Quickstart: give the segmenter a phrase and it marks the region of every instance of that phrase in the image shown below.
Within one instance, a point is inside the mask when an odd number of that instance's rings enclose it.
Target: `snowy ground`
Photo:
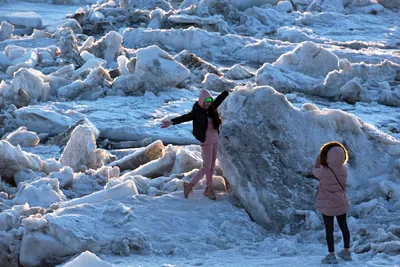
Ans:
[[[320,255],[325,254],[325,248],[312,240],[300,240],[300,236],[284,236],[280,237],[270,236],[260,229],[260,234],[242,232],[243,236],[238,238],[239,244],[229,248],[222,249],[215,248],[209,250],[205,248],[214,243],[218,244],[219,240],[208,240],[211,229],[225,228],[225,224],[238,223],[234,218],[230,218],[230,205],[222,195],[218,195],[218,205],[202,197],[198,190],[187,202],[180,194],[176,193],[158,200],[157,207],[160,211],[151,222],[151,228],[159,229],[158,235],[162,232],[160,225],[167,224],[171,226],[168,231],[168,238],[173,238],[176,244],[184,244],[181,250],[187,250],[191,252],[181,253],[177,252],[177,256],[137,256],[137,255],[122,259],[118,257],[104,256],[104,260],[117,266],[227,266],[237,267],[246,265],[251,266],[325,266],[319,263]],[[342,261],[340,266],[394,266],[399,263],[400,257],[387,258],[380,254],[371,259],[366,259],[361,256],[357,255],[354,262],[348,263]],[[181,239],[188,235],[199,239],[206,238],[206,243],[193,244]],[[245,219],[238,230],[246,229],[246,225],[254,224]],[[173,215],[164,215],[162,210],[175,210]],[[201,217],[201,223],[187,221],[187,218],[192,218],[196,221]],[[174,221],[170,224],[161,219],[168,218]],[[228,235],[234,237],[237,233],[230,231]],[[217,239],[221,239],[223,235],[219,234]],[[178,254],[187,254],[182,256]]]
[[[121,35],[128,40],[115,48],[116,37],[90,50],[94,58],[80,62],[76,49],[84,49],[85,34],[76,34],[78,46],[70,45],[68,36],[60,43],[60,33],[54,37],[17,36],[0,42],[0,53],[12,44],[26,48],[46,48],[52,45],[64,46],[61,56],[37,50],[37,57],[25,58],[31,52],[17,49],[9,55],[0,54],[0,100],[0,123],[2,132],[10,132],[23,125],[38,134],[61,133],[80,119],[87,118],[101,132],[97,144],[107,141],[122,144],[126,141],[159,140],[175,146],[163,148],[161,160],[145,168],[164,167],[166,172],[157,179],[132,179],[139,191],[145,188],[146,194],[112,195],[102,190],[121,182],[110,167],[102,167],[90,162],[97,170],[83,172],[63,169],[58,164],[65,146],[39,144],[33,147],[22,147],[23,151],[38,155],[42,161],[14,149],[8,159],[6,144],[1,143],[0,149],[6,156],[0,159],[0,172],[17,169],[15,176],[27,181],[16,187],[0,182],[0,197],[0,263],[20,266],[15,262],[1,260],[18,258],[21,246],[22,266],[42,266],[37,262],[55,259],[54,263],[63,265],[85,250],[91,250],[102,260],[116,267],[143,266],[320,266],[319,261],[327,252],[321,218],[305,218],[298,234],[273,233],[253,221],[231,191],[218,193],[216,202],[206,199],[199,188],[186,200],[182,194],[182,181],[188,177],[187,172],[169,177],[171,168],[168,155],[173,155],[172,163],[186,165],[178,159],[178,147],[198,143],[191,134],[192,123],[160,129],[161,122],[190,111],[198,96],[198,89],[206,84],[203,73],[191,65],[191,75],[173,86],[162,74],[148,79],[168,81],[165,85],[143,85],[146,91],[142,96],[133,95],[118,96],[120,88],[115,89],[106,74],[101,72],[88,79],[88,70],[78,74],[77,68],[85,61],[90,62],[89,71],[101,65],[107,71],[120,69],[125,89],[138,80],[127,64],[118,66],[114,52],[124,54],[128,61],[137,57],[135,49],[156,44],[173,56],[186,48],[224,73],[235,64],[240,64],[254,76],[264,63],[273,63],[284,53],[292,51],[303,41],[311,41],[342,59],[355,63],[377,64],[386,59],[394,64],[393,68],[380,72],[373,66],[351,66],[361,72],[364,98],[359,97],[354,105],[338,100],[339,96],[327,97],[301,90],[319,79],[319,87],[328,76],[314,77],[297,75],[313,67],[303,62],[307,55],[301,55],[283,63],[287,68],[275,77],[280,85],[291,75],[305,79],[296,81],[301,85],[285,96],[297,109],[309,102],[320,108],[338,109],[350,113],[400,141],[400,66],[400,36],[399,9],[386,9],[372,1],[332,1],[332,6],[319,0],[311,13],[303,11],[312,1],[289,1],[293,3],[309,3],[304,7],[299,4],[295,12],[277,12],[273,6],[256,7],[240,12],[224,5],[204,7],[214,2],[203,0],[203,9],[180,11],[189,14],[191,20],[215,18],[225,21],[206,26],[200,23],[176,24],[165,18],[171,15],[160,11],[126,14],[123,8],[112,14],[115,2],[111,1],[97,12],[87,5],[85,26],[110,20]],[[357,195],[349,221],[352,240],[353,263],[340,261],[340,266],[400,266],[400,192],[399,161],[400,149],[393,148],[389,171],[377,177],[365,177],[365,184],[350,189]],[[57,79],[41,76],[40,81],[32,82],[28,76],[22,84],[31,98],[36,97],[28,106],[14,111],[3,92],[11,92],[11,103],[16,104],[18,82],[1,67],[7,57],[15,57],[10,66],[32,67],[47,75],[72,62],[76,66],[58,75]],[[41,16],[44,28],[77,11],[79,5],[57,5],[21,2],[8,4],[0,4],[0,16],[11,12],[32,11]],[[70,86],[69,91],[81,89],[76,97],[57,99],[57,91],[46,99],[34,92],[58,89],[79,79],[86,81],[85,85]],[[221,82],[218,78],[209,84],[236,82],[237,88],[256,86],[256,77]],[[78,203],[58,209],[50,206],[96,192],[101,194]],[[65,267],[100,266],[91,253],[85,260],[68,262]],[[43,211],[14,205],[26,198],[41,207]],[[367,229],[371,247],[362,254],[359,250],[364,244],[363,226]],[[88,158],[95,155],[92,134],[86,137]],[[112,93],[94,100],[85,100],[90,92],[97,96],[97,89]],[[333,65],[344,64],[341,69],[344,76],[352,74],[346,62],[335,61]],[[337,251],[342,245],[340,233],[336,224],[335,240]],[[386,92],[394,105],[383,104],[379,96]],[[388,139],[383,139],[374,143],[380,154]],[[26,251],[30,241],[37,245],[37,253]],[[190,25],[205,31],[183,32]],[[176,68],[178,74],[180,66],[164,64],[164,70]],[[168,55],[159,55],[154,61],[169,59]],[[321,69],[332,62],[320,60]],[[124,27],[132,27],[132,33],[123,33]],[[173,1],[172,6],[177,10],[181,1]],[[136,1],[144,6],[155,1]],[[154,28],[140,32],[150,24]],[[104,34],[94,36],[97,42]],[[343,86],[339,78],[333,82]],[[125,231],[129,236],[129,240],[124,240]],[[130,168],[121,174],[129,175]],[[156,29],[163,26],[170,31]],[[5,84],[14,89],[7,91]],[[263,114],[271,118],[276,114]],[[103,62],[111,57],[113,62]]]
[[[134,216],[132,226],[147,234],[156,252],[151,255],[134,255],[125,257],[115,256],[99,256],[105,261],[117,266],[165,266],[232,266],[237,267],[246,265],[251,266],[325,266],[319,263],[320,255],[325,254],[325,248],[321,242],[322,232],[317,231],[307,239],[299,235],[295,236],[278,236],[268,234],[249,219],[243,209],[233,206],[223,193],[217,195],[217,202],[210,201],[202,196],[201,191],[196,190],[189,200],[184,199],[180,192],[175,193],[158,198],[152,198],[144,197],[123,203],[132,209]],[[378,254],[370,260],[367,255],[356,255],[353,262],[340,262],[340,266],[396,266],[399,262],[400,256],[390,257]],[[317,242],[315,236],[319,236]],[[338,242],[337,246],[343,244]]]

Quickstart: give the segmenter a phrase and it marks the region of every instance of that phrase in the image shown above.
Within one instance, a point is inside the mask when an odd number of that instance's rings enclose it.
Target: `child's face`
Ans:
[[[204,106],[206,110],[207,109],[211,106],[212,102],[204,102]]]

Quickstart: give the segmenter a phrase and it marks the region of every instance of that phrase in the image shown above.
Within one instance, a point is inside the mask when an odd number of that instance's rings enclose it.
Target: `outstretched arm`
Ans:
[[[171,125],[179,124],[185,122],[193,120],[193,113],[192,111],[188,113],[181,116],[175,118],[171,120],[162,122],[161,126],[159,127],[163,128],[166,128],[170,126]]]
[[[212,106],[215,109],[217,109],[224,100],[229,94],[230,93],[226,90],[224,91],[216,97],[217,98],[213,101]]]
[[[188,113],[178,117],[171,120],[172,124],[173,125],[182,123],[190,121],[194,120],[193,119],[193,113],[192,111]]]

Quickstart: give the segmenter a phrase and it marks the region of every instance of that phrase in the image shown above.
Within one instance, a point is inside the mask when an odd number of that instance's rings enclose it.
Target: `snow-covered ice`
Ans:
[[[42,19],[39,15],[34,12],[21,12],[5,13],[1,12],[0,15],[0,20],[9,22],[11,24],[28,28],[38,28],[42,27]]]
[[[28,131],[27,132],[26,127],[20,127],[15,131],[3,137],[6,140],[11,144],[15,146],[20,145],[18,146],[25,147],[35,147],[39,143],[40,139],[38,135],[34,132]]]
[[[189,70],[187,69],[181,64],[177,62],[169,55],[165,51],[161,50],[158,46],[150,46],[150,47],[136,50],[137,60],[136,64],[135,73],[140,79],[147,81],[156,87],[171,86],[175,86],[184,80],[189,77]]]
[[[348,190],[351,206],[348,215],[353,263],[339,262],[345,266],[400,266],[400,114],[400,47],[399,0],[230,0],[100,0],[66,0],[18,2],[0,1],[0,92],[0,248],[0,266],[234,266],[317,266],[327,251],[323,221],[314,204],[316,182],[310,172],[322,142],[339,140],[349,149],[349,168]],[[189,182],[202,165],[201,145],[193,136],[191,122],[160,129],[160,123],[191,111],[202,88],[209,89],[215,98],[222,90],[233,90],[220,107],[223,120],[220,132],[220,150],[212,186],[218,196],[216,202],[204,197],[205,179],[201,179],[187,199],[183,196],[183,182]],[[343,245],[341,234],[335,224],[336,250]]]
[[[11,38],[15,27],[11,24],[4,20],[1,22],[0,29],[0,41],[3,41]]]

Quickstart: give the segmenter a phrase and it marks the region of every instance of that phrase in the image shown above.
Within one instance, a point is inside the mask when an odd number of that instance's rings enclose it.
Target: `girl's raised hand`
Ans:
[[[170,121],[166,121],[162,122],[162,123],[160,127],[162,128],[166,128],[170,126],[171,124],[172,126],[172,122]]]

